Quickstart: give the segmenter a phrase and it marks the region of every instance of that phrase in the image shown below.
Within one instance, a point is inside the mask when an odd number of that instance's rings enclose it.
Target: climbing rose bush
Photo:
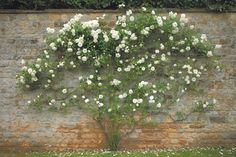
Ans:
[[[111,28],[104,24],[105,15],[94,20],[84,22],[80,22],[83,15],[77,14],[57,32],[52,28],[47,28],[48,36],[46,39],[47,47],[39,57],[34,61],[26,63],[22,62],[24,66],[17,76],[18,83],[23,89],[36,90],[40,93],[36,98],[28,102],[31,106],[41,109],[64,110],[68,107],[77,106],[93,116],[103,130],[109,146],[112,149],[118,149],[120,138],[129,133],[139,124],[146,121],[147,117],[151,114],[166,113],[170,106],[180,103],[181,98],[186,94],[196,90],[199,95],[199,88],[204,77],[210,69],[219,69],[217,63],[217,59],[214,55],[214,50],[221,47],[220,45],[214,45],[209,43],[206,35],[197,33],[193,25],[188,24],[188,20],[184,14],[178,15],[172,11],[166,16],[157,15],[154,10],[150,11],[143,7],[139,13],[133,14],[132,10],[129,10],[123,15],[118,16],[114,26]],[[78,77],[79,83],[70,88],[60,84],[65,76],[65,71],[80,72],[81,69],[87,69],[86,73],[82,74]],[[197,112],[211,109],[216,102],[215,98],[207,99],[193,100],[193,104],[192,112]],[[184,120],[185,114],[176,113]]]

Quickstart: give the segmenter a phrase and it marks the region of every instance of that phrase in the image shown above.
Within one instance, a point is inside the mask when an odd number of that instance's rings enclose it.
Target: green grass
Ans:
[[[103,151],[97,152],[99,151],[89,152],[41,152],[21,153],[16,153],[14,156],[14,153],[2,153],[2,155],[0,151],[0,157],[51,157],[236,157],[236,149],[231,149],[211,148],[200,148],[196,149],[188,149],[170,150],[166,150],[146,151],[136,151],[132,152],[126,151],[111,152],[107,151]]]

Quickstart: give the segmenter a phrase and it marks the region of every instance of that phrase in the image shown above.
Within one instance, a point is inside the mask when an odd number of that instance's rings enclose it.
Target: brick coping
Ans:
[[[121,13],[125,11],[123,10],[103,10],[85,9],[54,9],[36,10],[28,10],[10,9],[0,9],[0,14],[36,14],[53,13]],[[189,13],[213,13],[217,14],[230,13],[236,13],[236,9],[234,9],[224,12],[218,12],[212,11],[205,9],[197,9],[199,8],[193,9],[187,9],[169,8],[163,8],[159,9],[155,8],[153,9],[157,12],[163,13],[171,11]],[[139,12],[139,10],[137,9],[133,9],[134,12]]]

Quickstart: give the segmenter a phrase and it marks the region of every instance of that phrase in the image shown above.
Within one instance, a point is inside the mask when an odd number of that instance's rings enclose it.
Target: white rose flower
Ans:
[[[145,87],[144,86],[148,85],[148,82],[144,81],[142,81],[138,84],[139,88]]]
[[[122,70],[122,68],[118,67],[117,70],[119,72],[123,71]]]
[[[115,54],[116,58],[120,58],[121,57],[120,53],[117,53]]]
[[[68,46],[72,46],[73,44],[70,40],[68,43]]]
[[[173,22],[172,25],[175,29],[178,25],[177,22]]]
[[[206,34],[202,34],[201,37],[201,38],[203,41],[207,41],[207,37]]]
[[[67,50],[68,52],[72,52],[74,50],[72,48],[68,48]]]
[[[113,29],[110,31],[110,32],[112,36],[113,39],[117,40],[121,37],[119,37],[119,32]]]
[[[121,93],[118,97],[119,99],[123,99],[123,95]]]
[[[41,62],[42,59],[41,58],[37,58],[36,62],[37,60],[37,62]]]
[[[137,40],[137,35],[136,37],[135,33],[132,33],[130,37],[131,40]]]
[[[120,5],[119,3],[118,8],[124,8],[125,6],[125,4],[123,3],[121,4]]]
[[[208,51],[207,54],[208,57],[212,57],[213,55],[212,51]]]
[[[122,27],[126,27],[127,25],[125,22],[121,24]]]
[[[155,67],[153,65],[151,68],[151,71],[155,71]]]
[[[190,46],[187,46],[186,49],[186,51],[190,51],[191,50]]]
[[[132,101],[135,105],[138,101],[137,99],[133,99]]]
[[[148,102],[152,104],[155,103],[155,100],[151,99],[148,101]]]
[[[49,69],[49,73],[53,73],[55,72],[51,69],[50,71]]]
[[[132,10],[128,10],[127,12],[126,10],[126,15],[129,16],[132,14]]]
[[[174,80],[175,78],[172,76],[170,76],[170,80]]]
[[[85,56],[83,56],[82,59],[82,61],[85,61],[83,62],[87,61],[87,57]]]
[[[86,81],[88,85],[91,85],[92,83],[92,81],[88,79],[87,81]]]
[[[181,14],[180,21],[180,22],[187,23],[188,23],[188,19],[187,19],[185,14]]]
[[[141,30],[141,34],[146,35],[150,34],[149,33],[146,29],[142,29],[144,30]]]
[[[137,63],[137,64],[141,64],[145,62],[145,58],[142,58],[138,60]]]
[[[158,26],[162,27],[163,26],[163,22],[161,17],[159,15],[156,19],[158,24]]]
[[[57,48],[56,49],[56,45],[53,41],[52,44],[51,42],[49,46],[53,49],[51,50],[56,50]]]
[[[159,109],[161,107],[161,103],[158,103],[157,106]]]
[[[143,99],[138,99],[137,102],[139,104],[143,103]]]
[[[63,89],[62,92],[64,94],[68,93],[67,92],[67,89]]]
[[[99,99],[103,99],[104,96],[103,95],[99,95]]]
[[[161,57],[161,61],[166,61],[166,57],[165,54],[162,54]]]
[[[98,105],[98,107],[103,107],[104,105],[104,104],[100,102]]]
[[[129,67],[128,65],[125,69],[124,67],[124,71],[129,72],[131,69],[130,65]]]
[[[118,25],[122,23],[125,23],[126,21],[126,16],[124,15],[122,16],[118,16],[118,19],[116,23]]]
[[[88,103],[89,101],[88,97],[87,99],[84,100],[85,103]]]
[[[103,36],[105,42],[108,42],[109,40],[109,36],[108,38],[107,33],[104,33]]]
[[[120,80],[114,79],[109,83],[112,85],[117,86],[122,82]]]
[[[160,51],[159,50],[155,50],[155,52],[157,55]]]
[[[152,95],[148,98],[151,100],[155,99],[154,98],[154,96]]]
[[[142,7],[142,11],[146,12],[144,11],[148,10],[144,7]]]
[[[32,68],[30,68],[27,70],[29,74],[32,74],[33,71]]]
[[[161,42],[160,47],[160,48],[162,51],[165,47]]]
[[[177,15],[177,13],[173,13],[172,10],[170,13],[169,11],[169,15],[172,19],[175,18]]]
[[[123,98],[127,97],[127,93],[123,93]]]
[[[84,43],[84,35],[82,36],[77,39],[75,39],[75,41],[79,47],[82,47]]]
[[[37,68],[40,68],[40,65],[39,64],[35,64],[36,69]]]
[[[129,91],[129,94],[133,94],[133,90],[131,88]]]
[[[55,29],[49,27],[47,28],[46,29],[47,33],[52,34],[55,32]]]
[[[25,64],[25,60],[23,58],[21,61],[22,66],[23,65]]]
[[[134,21],[134,16],[130,16],[130,21]]]

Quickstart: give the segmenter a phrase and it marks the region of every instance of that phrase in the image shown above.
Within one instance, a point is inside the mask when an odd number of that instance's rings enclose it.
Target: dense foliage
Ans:
[[[105,15],[94,20],[84,22],[80,22],[82,15],[77,13],[57,34],[53,28],[46,28],[49,35],[46,40],[48,46],[44,51],[41,56],[34,61],[26,63],[22,62],[24,66],[17,76],[18,82],[22,88],[30,90],[37,90],[38,95],[33,101],[29,101],[30,105],[39,109],[62,110],[72,106],[76,106],[91,114],[103,130],[110,148],[116,150],[119,146],[119,142],[123,135],[127,135],[139,124],[147,121],[147,118],[154,112],[155,114],[162,113],[168,114],[168,110],[174,105],[178,104],[184,95],[194,91],[199,95],[193,98],[193,104],[187,104],[193,106],[189,112],[198,112],[210,109],[215,103],[214,99],[206,99],[204,95],[202,96],[199,88],[204,77],[209,69],[218,69],[217,60],[213,54],[214,50],[221,47],[220,45],[214,45],[208,42],[206,34],[198,34],[192,25],[188,25],[188,20],[183,13],[179,16],[175,13],[171,12],[166,16],[160,16],[156,14],[154,10],[150,11],[143,7],[141,12],[133,15],[132,10],[128,10],[125,15],[118,16],[115,26],[112,28],[106,26],[103,21]],[[77,79],[80,82],[74,83],[72,87],[62,83],[63,79],[71,77],[67,75],[66,71],[71,71],[74,75],[79,72]],[[184,119],[187,115],[177,112],[179,119]]]
[[[117,9],[118,4],[124,3],[127,7],[131,8],[129,7],[135,8],[143,6],[147,7],[164,8],[206,8],[210,10],[219,11],[224,11],[232,9],[230,8],[235,8],[236,4],[236,0],[157,0],[104,0],[1,0],[0,3],[0,8],[11,9],[44,9],[48,8],[52,9],[53,8],[66,8],[89,9]]]

